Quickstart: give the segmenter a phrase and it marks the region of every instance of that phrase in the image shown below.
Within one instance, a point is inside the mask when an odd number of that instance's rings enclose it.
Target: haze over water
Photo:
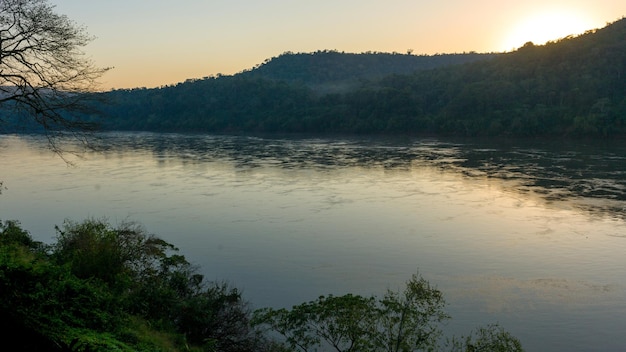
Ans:
[[[330,293],[382,294],[386,288],[397,289],[417,270],[445,293],[452,318],[447,329],[459,336],[480,325],[497,322],[520,339],[527,350],[592,350],[617,351],[626,348],[623,325],[626,308],[626,268],[623,257],[626,252],[626,148],[603,144],[573,144],[533,142],[532,147],[520,142],[507,144],[415,139],[249,137],[115,133],[102,135],[103,152],[89,152],[71,168],[47,150],[44,138],[0,136],[1,178],[7,188],[0,196],[0,220],[16,219],[39,240],[50,242],[54,240],[54,225],[61,225],[65,218],[79,221],[88,217],[107,217],[114,223],[129,219],[142,223],[151,232],[178,246],[186,257],[199,266],[209,280],[227,280],[243,290],[245,296],[255,306],[287,307]]]

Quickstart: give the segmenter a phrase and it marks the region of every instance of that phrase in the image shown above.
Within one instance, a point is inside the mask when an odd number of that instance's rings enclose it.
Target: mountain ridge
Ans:
[[[529,42],[515,51],[496,54],[467,53],[426,56],[392,53],[374,53],[348,54],[328,50],[311,53],[285,53],[238,74],[207,77],[153,89],[144,88],[115,90],[97,95],[110,104],[95,106],[104,113],[99,120],[104,130],[130,130],[178,132],[239,133],[344,133],[479,136],[548,136],[601,138],[626,136],[626,19],[622,18],[600,29],[538,45]],[[84,117],[92,122],[98,120],[96,115]]]
[[[415,55],[410,52],[405,54],[378,52],[348,53],[331,50],[321,50],[314,52],[303,52],[299,53],[287,52],[269,59],[249,70],[243,71],[237,74],[249,78],[262,78],[303,84],[315,90],[320,90],[326,93],[342,91],[346,89],[323,89],[330,87],[353,87],[363,80],[372,80],[379,79],[392,74],[408,74],[423,70],[427,70],[444,66],[458,65],[494,57],[499,54],[489,53],[480,54],[475,52],[465,53],[426,55]]]

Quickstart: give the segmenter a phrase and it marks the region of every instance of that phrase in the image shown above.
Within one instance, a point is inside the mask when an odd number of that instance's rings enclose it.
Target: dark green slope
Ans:
[[[515,52],[495,55],[442,55],[425,57],[395,54],[346,54],[330,51],[307,54],[283,54],[254,69],[232,76],[223,76],[191,81],[163,88],[114,91],[106,94],[111,103],[107,108],[105,128],[164,131],[249,132],[363,133],[394,133],[451,135],[580,136],[624,136],[626,128],[626,20],[622,19],[598,30],[539,46],[529,43]],[[347,86],[340,82],[353,82]]]
[[[175,85],[153,89],[116,90],[105,94],[110,105],[98,107],[105,112],[104,128],[109,129],[168,131],[197,131],[230,132],[236,131],[291,132],[321,132],[314,115],[307,124],[302,118],[318,111],[319,97],[331,93],[353,91],[369,79],[380,78],[392,73],[411,73],[416,71],[488,59],[496,54],[453,54],[426,56],[380,53],[349,54],[332,51],[320,51],[315,53],[286,53],[271,59],[253,69],[231,76],[222,76],[189,80]]]
[[[247,78],[263,78],[303,84],[307,86],[323,92],[344,91],[348,88],[352,88],[362,80],[379,79],[392,74],[409,74],[419,71],[488,59],[499,54],[492,54],[465,53],[461,54],[419,55],[392,53],[343,53],[325,50],[312,53],[294,53],[288,52],[267,60],[253,69],[239,74]]]
[[[529,43],[515,52],[497,56],[490,60],[471,63],[466,65],[422,71],[409,76],[391,76],[344,96],[343,102],[352,125],[359,125],[363,131],[381,130],[463,135],[509,135],[624,136],[626,128],[626,20],[622,19],[602,29],[573,38],[567,38],[541,46]]]

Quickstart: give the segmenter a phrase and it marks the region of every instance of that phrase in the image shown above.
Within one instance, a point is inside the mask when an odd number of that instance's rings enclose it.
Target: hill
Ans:
[[[345,96],[344,104],[351,107],[352,117],[377,123],[378,127],[364,126],[371,131],[377,128],[396,131],[411,131],[461,135],[570,136],[626,136],[626,19],[622,19],[598,30],[593,30],[576,37],[569,37],[540,46],[529,42],[515,52],[497,56],[490,60],[471,63],[466,65],[419,72],[406,76],[391,76]]]
[[[111,105],[99,107],[105,112],[104,128],[111,129],[164,131],[250,132],[360,133],[423,134],[475,136],[480,135],[626,137],[626,19],[621,19],[602,28],[574,37],[569,37],[540,46],[529,43],[512,53],[483,55],[476,54],[421,56],[395,54],[349,54],[325,51],[309,54],[284,54],[252,69],[233,76],[221,76],[189,81],[175,85],[156,89],[117,90],[105,94]]]
[[[424,55],[371,52],[356,54],[325,50],[312,53],[297,53],[287,52],[270,59],[250,70],[245,71],[239,74],[247,78],[263,78],[294,83],[301,83],[321,93],[341,92],[355,87],[363,80],[379,79],[392,74],[410,74],[418,71],[431,69],[446,66],[455,65],[487,59],[495,56],[498,54],[481,54],[475,53]]]

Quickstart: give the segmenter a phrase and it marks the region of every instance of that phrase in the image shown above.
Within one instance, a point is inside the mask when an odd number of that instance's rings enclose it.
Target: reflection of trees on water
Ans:
[[[112,142],[110,148],[145,150],[159,160],[187,163],[202,163],[214,161],[229,161],[238,169],[267,168],[326,170],[351,167],[397,169],[409,169],[425,165],[460,173],[468,177],[484,177],[510,181],[503,184],[510,186],[513,191],[528,195],[534,194],[548,202],[567,202],[573,206],[598,215],[606,215],[626,218],[626,148],[618,143],[532,140],[502,141],[449,141],[430,139],[346,137],[327,138],[285,137],[263,137],[204,135],[154,134],[148,133],[136,134],[109,134]]]
[[[519,193],[534,193],[549,202],[568,202],[573,206],[598,215],[625,217],[626,200],[626,148],[617,144],[609,144],[604,142],[588,143],[580,145],[573,141],[567,143],[562,141],[557,142],[539,141],[529,141],[501,144],[489,149],[473,144],[468,144],[459,149],[462,161],[451,165],[466,173],[479,171],[484,176],[513,181],[512,185]]]

